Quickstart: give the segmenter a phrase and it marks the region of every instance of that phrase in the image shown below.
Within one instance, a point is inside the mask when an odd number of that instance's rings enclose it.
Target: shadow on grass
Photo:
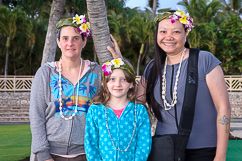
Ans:
[[[20,161],[30,161],[30,157],[26,157],[25,159],[19,160]]]

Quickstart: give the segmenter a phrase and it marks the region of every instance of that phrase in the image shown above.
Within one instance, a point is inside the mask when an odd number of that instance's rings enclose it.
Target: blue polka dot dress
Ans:
[[[101,104],[97,105],[92,104],[89,109],[87,115],[86,119],[85,140],[85,148],[86,156],[88,161],[101,161],[99,160],[108,161],[146,161],[150,152],[152,140],[151,137],[151,130],[149,117],[146,109],[143,105],[139,104],[136,105],[136,127],[134,135],[131,143],[127,151],[120,151],[115,148],[123,150],[127,148],[132,137],[133,132],[135,125],[135,104],[130,101],[122,113],[120,118],[117,117],[111,108],[107,108],[107,117],[108,125],[115,147],[114,147],[107,128],[106,126],[105,109],[106,107]]]

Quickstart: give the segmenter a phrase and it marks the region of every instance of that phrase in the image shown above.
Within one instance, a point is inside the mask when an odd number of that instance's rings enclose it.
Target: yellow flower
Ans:
[[[83,19],[85,18],[85,15],[80,15],[79,17],[77,13],[74,18],[73,16],[73,23],[77,22],[76,23],[76,24],[80,24],[83,23]]]
[[[102,65],[107,65],[108,66],[112,64],[109,62],[107,62]]]
[[[86,32],[86,31],[88,27],[84,22],[79,28],[80,28],[82,32]]]
[[[184,12],[179,10],[178,12],[177,10],[175,14],[181,17],[182,17],[186,14]]]
[[[115,68],[119,68],[121,64],[122,66],[124,63],[121,58],[117,58],[119,59],[114,59],[110,62],[114,65]]]
[[[183,16],[185,17],[179,19],[182,24],[189,24],[188,19],[187,21],[187,16]]]
[[[89,29],[90,29],[90,23],[88,21],[86,24]]]

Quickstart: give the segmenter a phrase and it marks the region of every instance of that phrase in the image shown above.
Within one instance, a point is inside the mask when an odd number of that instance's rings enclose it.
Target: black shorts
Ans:
[[[87,161],[86,156],[87,155],[80,155],[74,158],[63,158],[63,157],[51,154],[53,160],[56,161]]]
[[[185,151],[186,157],[185,161],[213,161],[215,157],[216,153],[216,147],[212,147],[214,148],[209,148],[193,149],[186,149]]]

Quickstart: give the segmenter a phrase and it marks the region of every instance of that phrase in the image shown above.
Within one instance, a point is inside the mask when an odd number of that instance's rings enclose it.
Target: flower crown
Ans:
[[[135,80],[135,73],[133,69],[127,64],[125,64],[123,60],[120,58],[116,58],[118,59],[114,59],[109,62],[107,62],[102,65],[102,69],[104,73],[102,73],[106,76],[107,76],[112,73],[112,70],[117,69],[121,69],[125,70],[132,75],[132,76]]]
[[[73,17],[73,22],[71,23],[77,23],[75,24],[80,25],[78,29],[79,32],[80,30],[80,34],[83,34],[85,38],[88,37],[90,38],[91,37],[91,33],[90,24],[91,23],[87,22],[87,17],[86,19],[85,15],[82,15],[78,16],[77,13],[75,17]]]
[[[171,23],[175,23],[176,20],[178,20],[183,24],[184,24],[186,29],[187,29],[188,32],[192,31],[193,26],[194,28],[193,20],[190,16],[188,12],[185,15],[185,12],[179,10],[179,9],[178,7],[178,11],[174,12],[176,13],[169,12],[165,12],[161,14],[158,14],[156,18],[155,17],[154,25],[155,25],[159,22],[164,19],[171,19]]]
[[[79,34],[83,34],[85,38],[90,38],[92,36],[90,27],[90,23],[88,22],[87,21],[87,17],[86,19],[85,15],[80,15],[79,17],[76,13],[75,17],[71,18],[62,19],[58,22],[56,26],[57,26],[57,32],[59,32],[59,29],[64,26],[72,26],[78,28],[78,31],[81,33]]]

